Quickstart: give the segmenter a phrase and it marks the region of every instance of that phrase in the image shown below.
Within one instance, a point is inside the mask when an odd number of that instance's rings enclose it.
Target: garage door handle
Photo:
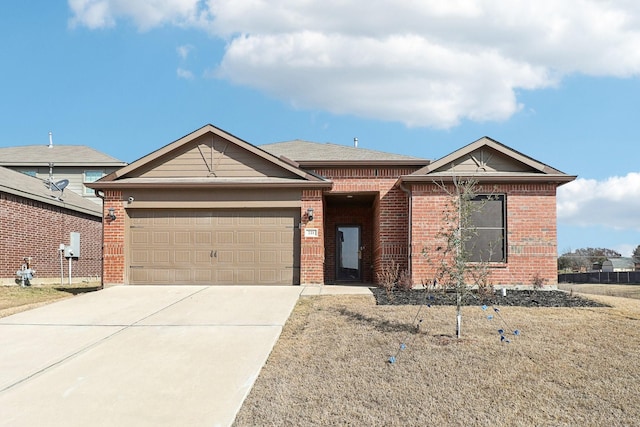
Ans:
[[[210,254],[210,257],[215,258],[217,258],[217,251],[213,251],[213,249]]]

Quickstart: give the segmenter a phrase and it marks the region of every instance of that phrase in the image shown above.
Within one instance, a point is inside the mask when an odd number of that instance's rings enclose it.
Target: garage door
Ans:
[[[129,283],[134,284],[167,284],[260,285],[269,284],[278,285],[299,283],[299,209],[279,210],[262,209],[244,210],[131,210],[129,212],[130,222],[128,242]]]

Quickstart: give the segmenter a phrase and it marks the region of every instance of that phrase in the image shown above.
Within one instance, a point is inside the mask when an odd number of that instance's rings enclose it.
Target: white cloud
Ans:
[[[192,80],[194,77],[193,73],[187,69],[179,68],[177,70],[177,76],[180,78],[188,80]]]
[[[73,16],[70,21],[71,26],[83,25],[91,29],[105,28],[113,26],[119,18],[131,19],[142,32],[158,26],[169,24],[184,26],[196,26],[199,18],[199,6],[200,0],[77,0],[68,0],[69,6],[73,12]]]
[[[612,177],[602,181],[580,178],[559,188],[557,195],[558,220],[561,224],[583,226],[603,226],[610,229],[640,231],[640,173],[630,173],[622,177]]]
[[[186,60],[191,52],[195,48],[191,45],[182,45],[178,47],[177,46],[176,51],[181,60]]]
[[[640,73],[640,4],[632,0],[603,1],[599,0],[511,0],[508,7],[500,0],[416,0],[400,2],[389,0],[372,1],[226,0],[69,0],[72,24],[96,28],[112,27],[120,19],[131,20],[143,31],[163,24],[199,28],[227,41],[226,50],[215,75],[239,84],[254,87],[302,108],[312,108],[384,120],[400,121],[410,126],[453,127],[462,120],[505,120],[524,107],[517,100],[518,90],[533,90],[557,85],[564,76],[577,73],[596,76],[631,77]]]

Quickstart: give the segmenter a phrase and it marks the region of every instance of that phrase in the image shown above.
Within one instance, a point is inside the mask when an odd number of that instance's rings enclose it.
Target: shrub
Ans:
[[[398,275],[396,287],[401,290],[408,290],[412,289],[414,284],[413,283],[410,273],[406,270],[402,270]]]
[[[391,262],[387,264],[384,264],[380,272],[377,272],[378,286],[383,288],[390,295],[398,280],[399,272],[399,265],[392,259]]]
[[[535,289],[540,289],[544,287],[547,281],[547,279],[542,277],[541,276],[539,272],[536,272],[532,279],[532,284]]]

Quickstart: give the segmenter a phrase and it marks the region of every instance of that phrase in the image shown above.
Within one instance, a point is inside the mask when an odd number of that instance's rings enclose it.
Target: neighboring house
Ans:
[[[81,278],[101,276],[102,234],[102,211],[100,206],[71,191],[52,191],[44,180],[26,175],[8,168],[0,167],[0,254],[0,284],[14,284],[17,272],[28,258],[31,268],[37,270],[33,283],[59,283],[63,274],[67,283],[69,262],[60,251],[60,245],[71,246],[71,233],[79,233],[79,245],[80,253],[71,258],[72,270],[72,278],[76,281]]]
[[[599,270],[603,272],[629,272],[636,271],[637,264],[635,259],[631,257],[610,257],[603,261]]]
[[[92,182],[126,165],[126,163],[112,157],[87,146],[65,145],[55,145],[51,143],[47,145],[37,145],[6,147],[0,149],[0,165],[23,173],[28,175],[46,180],[52,179],[54,183],[64,179],[70,181],[67,189],[81,195],[85,198],[99,204],[101,200],[95,196],[93,191],[83,184]]]
[[[423,253],[435,253],[449,197],[441,186],[451,187],[454,178],[478,180],[480,197],[492,195],[491,200],[483,202],[478,224],[477,258],[489,253],[492,284],[527,284],[537,277],[551,284],[557,283],[556,187],[576,179],[486,137],[432,163],[428,160],[339,145],[294,141],[257,147],[209,124],[87,186],[100,190],[105,198],[103,217],[111,209],[116,219],[104,221],[104,284],[289,284],[376,283],[377,274],[393,261],[411,274],[415,283],[433,280],[437,264]],[[483,246],[497,241],[496,249],[489,252]]]

